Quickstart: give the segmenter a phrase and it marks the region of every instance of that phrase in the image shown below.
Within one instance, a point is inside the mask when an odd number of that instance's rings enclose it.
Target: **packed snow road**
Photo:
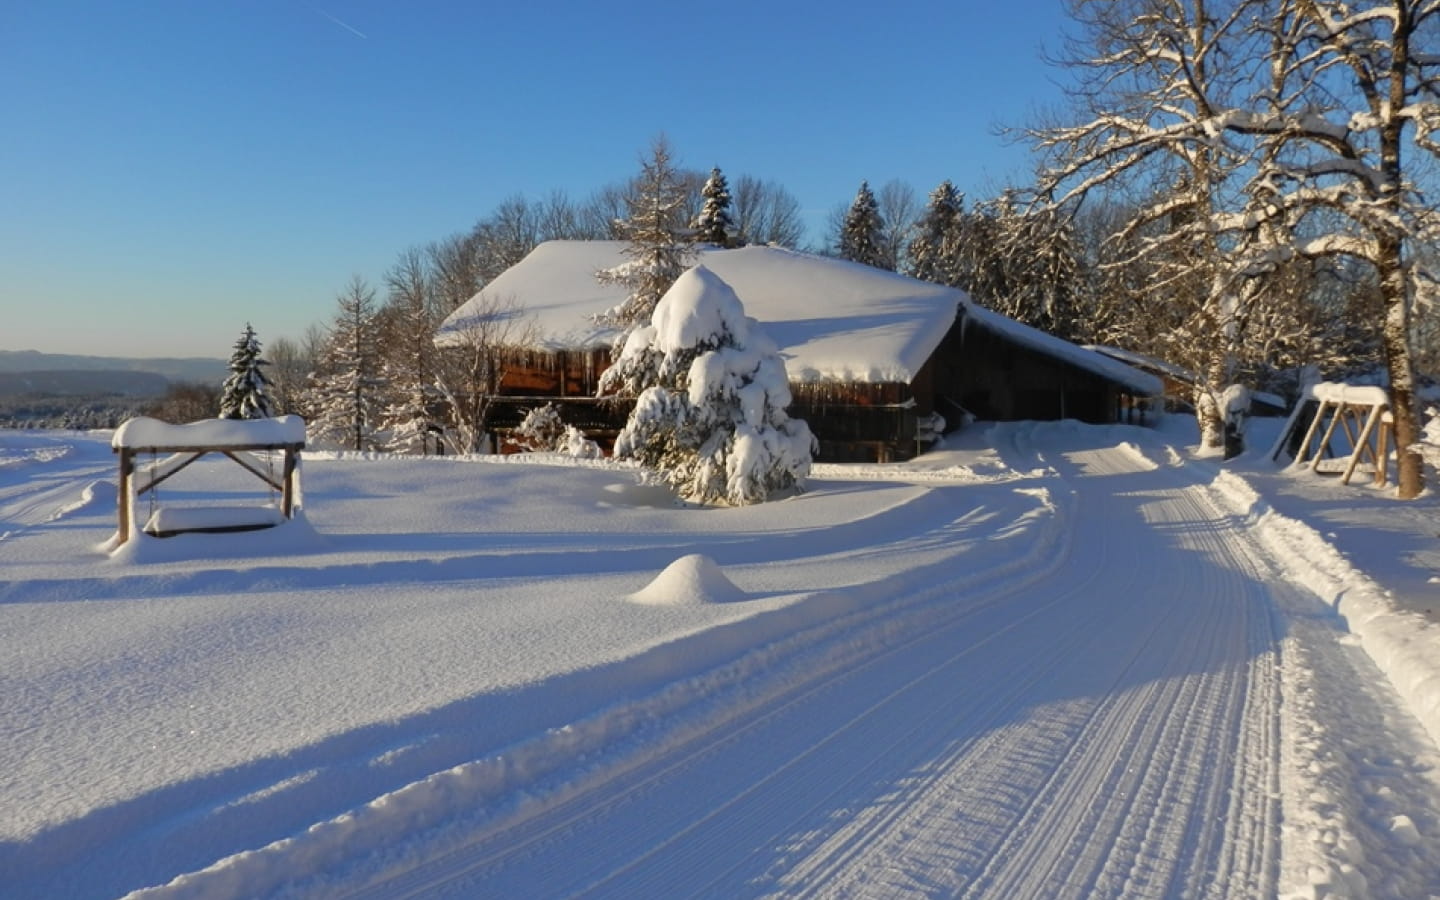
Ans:
[[[892,640],[866,641],[862,625],[847,636],[867,648],[842,667],[821,667],[755,707],[651,754],[535,813],[464,838],[449,834],[435,858],[381,870],[360,896],[811,897],[1164,898],[1168,897],[1427,896],[1440,892],[1440,864],[1421,855],[1382,812],[1330,795],[1317,773],[1336,769],[1337,747],[1294,738],[1344,727],[1342,708],[1375,705],[1390,709],[1404,735],[1350,733],[1364,747],[1349,747],[1382,798],[1403,795],[1412,813],[1434,822],[1434,785],[1421,765],[1403,766],[1391,741],[1425,750],[1425,742],[1363,655],[1340,651],[1317,676],[1287,636],[1297,624],[1322,649],[1337,638],[1311,598],[1288,586],[1192,469],[1130,445],[1078,447],[1074,430],[1048,427],[1008,431],[1007,463],[1065,489],[1063,531],[1036,572],[956,579],[939,587],[953,605],[952,616],[923,606],[924,627]],[[1317,705],[1307,691],[1318,678],[1346,693]],[[1375,821],[1332,821],[1347,807]],[[1340,721],[1325,722],[1327,701]]]
[[[1404,683],[1403,701],[1360,643],[1371,624],[1344,621],[1298,583],[1304,567],[1341,573],[1344,561],[1310,528],[1259,516],[1242,480],[1173,448],[1162,431],[1056,423],[995,426],[907,466],[822,466],[806,496],[742,509],[684,509],[609,462],[306,455],[304,517],[270,532],[139,541],[107,554],[115,504],[107,436],[0,434],[0,895],[8,898],[511,897],[1440,898],[1440,754],[1413,713],[1426,688]],[[198,482],[173,486],[161,503],[228,498],[197,463]]]

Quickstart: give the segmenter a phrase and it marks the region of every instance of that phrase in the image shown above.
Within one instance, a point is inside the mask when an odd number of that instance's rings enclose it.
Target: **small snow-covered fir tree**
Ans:
[[[261,357],[261,344],[249,322],[241,336],[236,342],[229,363],[229,373],[222,387],[219,412],[219,417],[226,419],[252,419],[269,418],[274,414],[269,394],[270,382],[262,369],[270,363]]]
[[[732,247],[736,228],[731,217],[731,196],[726,178],[719,168],[714,167],[702,189],[703,205],[692,226],[695,240],[701,243],[707,243],[722,247]]]
[[[620,383],[647,384],[615,444],[616,457],[637,459],[686,500],[701,503],[751,504],[764,501],[777,492],[804,487],[816,445],[807,423],[786,413],[791,398],[786,372],[776,346],[745,313],[739,299],[726,283],[702,265],[686,271],[660,301],[649,324],[632,331],[615,365]]]
[[[839,237],[838,251],[842,258],[881,268],[886,268],[886,257],[884,237],[884,225],[876,199],[867,182],[863,180],[856,196],[844,218]]]

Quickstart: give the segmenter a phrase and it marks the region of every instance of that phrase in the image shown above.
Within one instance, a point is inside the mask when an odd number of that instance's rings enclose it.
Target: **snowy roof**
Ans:
[[[701,249],[695,259],[732,287],[750,317],[755,318],[779,348],[792,383],[830,381],[910,383],[937,348],[962,308],[979,324],[1033,350],[1068,362],[1147,396],[1162,392],[1159,379],[973,304],[962,291],[861,264],[768,246],[733,249]],[[536,320],[538,348],[552,350],[610,347],[619,332],[613,326],[597,323],[596,318],[623,302],[629,290],[621,284],[600,284],[594,273],[624,263],[624,241],[553,241],[542,244],[445,319],[436,340],[442,344],[488,303],[514,301]]]
[[[143,416],[130,419],[117,428],[112,438],[112,449],[152,447],[187,448],[252,446],[299,444],[305,443],[305,421],[299,416],[285,415],[278,417],[250,420],[213,419],[178,425]]]
[[[1195,374],[1189,370],[1152,356],[1121,348],[1105,345],[1085,345],[1087,349],[1144,370],[1159,372],[1185,382],[1193,383],[1196,379]]]
[[[696,260],[732,287],[743,304],[747,315],[756,319],[779,348],[792,383],[822,381],[909,382],[939,345],[965,299],[960,291],[851,262],[765,246],[729,250],[701,249]],[[622,285],[599,283],[594,273],[624,262],[623,241],[553,241],[542,244],[518,264],[505,271],[445,321],[436,340],[444,344],[446,332],[460,331],[485,301],[517,302],[536,321],[539,348],[552,350],[609,347],[618,333],[613,326],[597,323],[595,318],[623,302],[629,290]]]

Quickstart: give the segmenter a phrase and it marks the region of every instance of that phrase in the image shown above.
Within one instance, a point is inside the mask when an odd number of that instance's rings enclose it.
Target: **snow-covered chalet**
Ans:
[[[794,399],[790,414],[805,419],[820,442],[819,460],[896,460],[914,457],[967,414],[986,420],[1073,418],[1088,422],[1141,421],[1162,386],[1157,378],[973,304],[963,292],[856,263],[768,246],[736,249],[700,249],[696,259],[733,289],[747,311],[781,349]],[[617,331],[601,317],[625,299],[626,287],[597,280],[596,273],[624,262],[623,241],[553,241],[542,244],[445,319],[435,339],[441,345],[462,342],[480,314],[513,303],[531,322],[529,346],[516,347],[490,414],[489,429],[501,439],[531,409],[552,401],[564,419],[604,445],[622,427],[627,410],[613,400],[596,398],[599,376],[607,368]]]

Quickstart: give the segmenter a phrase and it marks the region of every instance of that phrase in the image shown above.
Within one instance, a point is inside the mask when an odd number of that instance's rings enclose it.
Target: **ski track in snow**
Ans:
[[[964,489],[923,491],[874,516],[845,523],[817,544],[806,530],[720,539],[704,550],[723,565],[827,566],[908,555],[914,571],[878,568],[872,581],[835,587],[615,664],[672,672],[667,681],[626,680],[638,693],[598,690],[566,726],[510,735],[501,747],[454,740],[443,755],[349,741],[345,757],[266,769],[274,787],[220,778],[167,813],[204,827],[204,806],[241,802],[262,809],[333,788],[353,794],[354,810],[134,895],[147,898],[292,897],[693,897],[1410,898],[1440,896],[1440,862],[1427,848],[1440,829],[1440,754],[1372,661],[1318,598],[1294,584],[1256,536],[1256,524],[1204,464],[1191,463],[1144,432],[1116,445],[1110,432],[1061,423],[993,428],[1006,471],[976,482],[987,502],[972,511]],[[511,556],[497,549],[435,559],[435,580],[458,579],[481,558],[504,578],[540,574],[548,553],[585,553],[582,547],[535,548],[533,541]],[[659,569],[677,552],[613,534],[589,557],[604,571]],[[43,485],[14,490],[0,468],[0,511],[22,528],[72,493]],[[390,752],[400,759],[390,792],[369,802],[325,768],[374,765]],[[306,586],[414,580],[416,567],[379,562],[362,573],[325,567]],[[111,835],[109,853],[160,852],[142,836]],[[706,640],[735,646],[735,653],[696,653]],[[127,595],[124,578],[107,580],[106,591]]]
[[[1004,453],[1013,470],[1057,478],[1072,491],[1057,539],[1039,570],[995,580],[981,602],[895,641],[866,641],[862,625],[851,630],[865,651],[842,666],[818,666],[760,705],[712,711],[708,729],[640,751],[617,772],[601,772],[553,805],[542,803],[467,836],[454,824],[437,859],[356,866],[349,884],[370,881],[356,896],[667,896],[1211,897],[1320,896],[1420,896],[1439,887],[1435,865],[1384,833],[1397,819],[1380,815],[1367,835],[1335,810],[1365,808],[1365,798],[1336,798],[1324,776],[1374,775],[1374,795],[1424,816],[1435,800],[1425,766],[1362,747],[1337,763],[1317,724],[1311,660],[1302,646],[1342,646],[1315,600],[1293,589],[1253,546],[1218,494],[1169,453],[1154,458],[1133,444],[1064,453],[1045,447],[1057,429],[1014,429]],[[1389,885],[1365,883],[1366,842],[1381,848]],[[325,876],[297,888],[347,891],[346,879]],[[974,585],[941,585],[949,599],[976,597]],[[1286,634],[1297,615],[1311,633],[1304,642]],[[1304,813],[1282,829],[1282,802]],[[1390,718],[1406,718],[1382,688]],[[1148,529],[1118,525],[1139,518]],[[1361,684],[1384,684],[1370,672]]]

